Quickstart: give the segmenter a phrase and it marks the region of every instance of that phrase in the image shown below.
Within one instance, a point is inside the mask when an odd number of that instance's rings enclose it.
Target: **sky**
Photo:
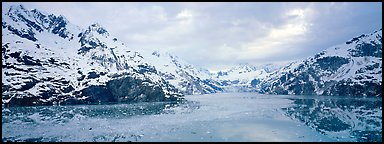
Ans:
[[[205,68],[211,71],[227,69],[239,63],[246,63],[256,66],[269,63],[279,64],[283,65],[293,61],[304,59],[332,46],[344,43],[348,40],[365,33],[369,33],[382,28],[382,2],[376,2],[269,2],[210,2],[151,2],[141,3],[125,2],[121,3],[117,2],[41,2],[7,3],[2,2],[3,6],[7,5],[22,4],[27,9],[36,9],[57,15],[63,15],[72,23],[81,27],[85,28],[93,23],[97,23],[106,28],[108,32],[130,47],[152,50],[156,49],[168,51],[174,54],[195,66]]]

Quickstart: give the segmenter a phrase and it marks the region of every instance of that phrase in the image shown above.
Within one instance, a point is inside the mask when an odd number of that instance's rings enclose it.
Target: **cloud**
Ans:
[[[181,19],[189,19],[193,17],[192,12],[188,10],[182,10],[181,12],[177,14],[176,18]]]
[[[36,8],[51,13],[64,15],[71,22],[82,27],[88,26],[92,23],[97,22],[104,26],[110,33],[126,43],[131,48],[136,48],[148,50],[157,49],[167,50],[195,65],[213,69],[227,68],[236,63],[245,62],[256,64],[275,62],[279,63],[301,59],[311,56],[333,45],[342,43],[353,37],[376,30],[382,27],[382,3],[338,3],[275,3],[262,2],[254,3],[201,3],[197,2],[179,3],[84,3],[44,3],[40,2],[32,3],[22,3],[28,8]]]
[[[310,16],[313,10],[309,8],[301,9],[290,9],[282,13],[281,12],[281,17],[286,20],[283,24],[277,27],[271,26],[267,27],[268,33],[264,37],[260,37],[256,38],[251,41],[245,43],[241,46],[245,49],[237,54],[242,57],[243,60],[258,61],[262,61],[264,62],[273,58],[280,57],[292,57],[292,54],[295,54],[299,49],[293,46],[301,42],[305,42],[307,34],[310,28],[311,24],[310,20]]]

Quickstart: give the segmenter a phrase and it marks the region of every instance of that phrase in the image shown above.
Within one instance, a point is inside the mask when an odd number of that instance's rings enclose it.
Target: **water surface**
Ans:
[[[91,141],[211,141],[304,141],[308,142],[327,141],[382,141],[382,98],[364,98],[317,96],[262,95],[254,93],[220,93],[216,94],[184,96],[187,101],[177,103],[161,102],[126,104],[87,105],[67,106],[43,106],[2,108],[2,141]]]

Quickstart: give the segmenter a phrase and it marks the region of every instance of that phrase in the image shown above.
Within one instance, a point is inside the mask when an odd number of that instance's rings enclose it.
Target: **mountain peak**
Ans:
[[[256,69],[256,68],[248,63],[240,63],[236,65],[235,66],[228,70],[228,72],[234,72],[238,71],[240,73],[248,72],[253,71],[257,70]]]
[[[23,5],[19,4],[21,5],[11,5],[8,10],[7,15],[12,16],[12,15],[16,15],[24,13],[28,13],[28,10],[25,9]]]
[[[95,31],[100,34],[103,35],[109,36],[109,34],[107,30],[102,26],[98,23],[94,23],[92,24],[87,28],[91,31]]]
[[[14,10],[14,11],[21,10],[26,11],[25,7],[21,4],[17,5],[14,5],[10,6],[9,11]]]
[[[371,35],[380,35],[381,37],[382,33],[382,28],[380,28],[380,29],[373,32],[374,33],[366,34],[362,34],[359,36],[355,37],[350,40],[345,43],[347,44],[356,43],[360,41],[362,38],[367,37]]]
[[[372,33],[369,35],[376,35],[374,34],[382,35],[382,28],[381,28],[377,30],[376,30]]]
[[[26,10],[23,5],[10,5],[8,12],[5,17],[10,17],[3,19],[4,28],[9,26],[9,30],[15,33],[21,37],[34,41],[38,40],[33,36],[37,33],[44,31],[48,31],[58,35],[63,38],[71,38],[71,34],[68,30],[67,26],[70,22],[62,15],[57,16],[53,14],[48,14],[45,12],[40,11],[36,9]],[[16,22],[18,24],[12,24]]]
[[[90,27],[101,28],[103,28],[100,24],[96,22],[96,23],[91,24]]]

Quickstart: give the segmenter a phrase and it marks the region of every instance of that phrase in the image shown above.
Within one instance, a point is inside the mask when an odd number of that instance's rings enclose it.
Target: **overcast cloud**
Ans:
[[[285,3],[281,2],[265,3],[256,2],[252,3],[159,3],[103,3],[99,2],[89,3],[46,3],[29,2],[22,4],[28,9],[34,8],[51,13],[64,15],[70,22],[83,28],[96,22],[105,27],[109,32],[131,47],[147,49],[165,49],[189,62],[194,65],[212,70],[226,69],[235,64],[247,62],[254,65],[265,63],[283,63],[301,59],[311,56],[331,46],[343,43],[351,38],[365,33],[369,33],[382,28],[382,2],[359,2],[337,3],[326,2],[310,3]],[[20,3],[1,3],[5,5]]]

